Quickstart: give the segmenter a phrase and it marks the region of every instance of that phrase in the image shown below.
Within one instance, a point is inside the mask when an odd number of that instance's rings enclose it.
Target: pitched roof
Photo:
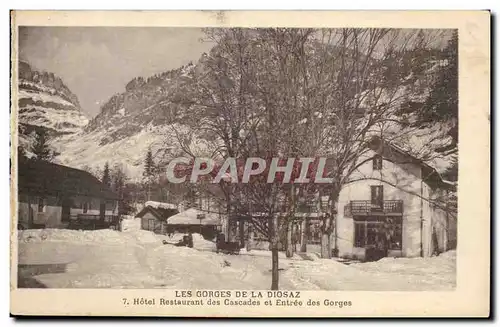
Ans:
[[[153,201],[147,201],[145,204],[145,206],[149,206],[154,208],[167,209],[177,210],[177,205],[169,203]]]
[[[433,167],[424,161],[417,158],[398,146],[392,143],[383,140],[379,137],[373,137],[370,143],[371,149],[375,151],[379,151],[383,157],[393,157],[395,152],[396,153],[409,159],[408,161],[421,167],[424,174],[423,179],[427,180],[431,180],[435,182],[439,187],[446,189],[455,189],[457,185],[455,182],[451,182],[444,179],[437,169]]]
[[[179,212],[178,211],[177,209],[168,209],[146,205],[137,215],[136,213],[136,217],[141,218],[147,213],[149,212],[154,215],[157,219],[161,221],[165,221],[170,217],[175,214]]]
[[[204,212],[194,208],[189,208],[191,209],[186,210],[170,217],[167,222],[172,225],[219,225],[220,223],[217,215],[209,213]],[[204,215],[205,218],[199,220],[200,215]]]
[[[37,160],[18,160],[18,191],[20,194],[27,193],[35,195],[52,195],[56,196],[67,195],[78,195],[89,196],[103,199],[114,200],[119,198],[108,186],[104,184],[91,174],[85,171],[53,163]]]

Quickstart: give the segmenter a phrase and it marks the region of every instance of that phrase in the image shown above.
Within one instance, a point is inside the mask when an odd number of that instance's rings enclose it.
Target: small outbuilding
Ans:
[[[171,204],[152,201],[145,202],[145,206],[135,217],[141,219],[141,229],[151,231],[157,234],[167,234],[167,220],[172,216],[179,212],[176,205]]]

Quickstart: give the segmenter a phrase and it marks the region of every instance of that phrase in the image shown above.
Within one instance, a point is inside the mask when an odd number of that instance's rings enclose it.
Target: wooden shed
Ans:
[[[148,205],[146,202],[146,206],[135,216],[141,219],[141,229],[151,231],[157,234],[167,234],[167,219],[172,216],[178,213],[178,210],[172,207],[166,208],[163,206]]]

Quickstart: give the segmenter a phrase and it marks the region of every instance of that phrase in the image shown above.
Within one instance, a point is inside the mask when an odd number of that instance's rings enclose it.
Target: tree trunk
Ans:
[[[304,218],[303,219],[301,222],[301,227],[300,246],[301,246],[300,251],[302,252],[306,252],[307,250],[307,220],[308,219]]]
[[[227,200],[226,209],[227,220],[226,223],[225,240],[229,242],[232,241],[232,226],[233,218],[231,214],[231,206],[229,202],[230,197],[227,197],[226,200]]]
[[[327,258],[327,259],[331,258],[331,244],[330,215],[322,212],[321,200],[321,194],[318,192],[316,201],[317,205],[317,210],[318,214],[321,218],[323,220],[321,226],[321,258]]]
[[[329,200],[330,207],[328,213],[324,214],[322,219],[323,221],[321,231],[321,258],[332,258],[331,236],[334,232],[334,245],[333,252],[338,256],[337,237],[337,230],[334,221],[337,214],[337,209],[338,199],[340,191],[336,187],[330,195]],[[321,208],[321,197],[320,195],[318,200],[319,204],[319,208]],[[321,209],[317,211],[321,213]]]
[[[247,235],[246,250],[249,251],[250,251],[253,243],[253,228],[248,223],[247,230]]]
[[[278,227],[278,215],[274,212],[272,217],[270,226],[271,242],[272,264],[272,277],[271,290],[279,290],[279,272],[278,249],[279,234]]]
[[[291,258],[292,257],[294,252],[293,249],[292,234],[293,236],[293,222],[289,217],[289,220],[287,224],[287,228],[286,247],[286,256],[287,258]]]
[[[293,251],[294,252],[292,239],[295,214],[295,198],[296,200],[295,188],[293,184],[292,183],[290,190],[290,197],[288,214],[286,218],[287,219],[286,228],[286,257],[290,259],[293,255]]]
[[[327,259],[331,258],[331,254],[330,247],[331,249],[330,240],[330,234],[325,231],[322,231],[321,240],[321,258],[327,258]]]
[[[244,225],[244,220],[240,217],[238,221],[239,235],[240,244],[240,248],[244,248],[245,246],[245,228],[244,230],[245,223]]]
[[[338,244],[338,234],[336,218],[337,218],[337,214],[336,212],[332,212],[333,216],[329,219],[331,219],[330,226],[331,224],[331,229],[333,229],[334,235],[333,254],[336,257],[338,257],[339,253]],[[335,208],[337,205],[337,201],[335,201],[334,204]]]
[[[278,253],[278,249],[277,244],[273,244],[272,253],[272,279],[271,290],[278,290],[279,288],[279,270]]]

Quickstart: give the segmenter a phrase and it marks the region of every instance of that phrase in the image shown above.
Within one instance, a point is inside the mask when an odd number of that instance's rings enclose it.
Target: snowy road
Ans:
[[[19,234],[19,277],[21,286],[59,288],[128,288],[213,289],[268,289],[271,282],[271,261],[269,251],[253,251],[239,255],[215,254],[213,243],[196,237],[194,249],[161,244],[164,238],[145,231],[119,232],[109,230],[93,231],[43,230],[27,230]],[[455,284],[455,253],[449,253],[433,258],[397,259],[387,258],[377,262],[346,265],[333,260],[305,260],[299,255],[287,260],[280,252],[280,288],[291,290],[434,290],[452,290]]]

